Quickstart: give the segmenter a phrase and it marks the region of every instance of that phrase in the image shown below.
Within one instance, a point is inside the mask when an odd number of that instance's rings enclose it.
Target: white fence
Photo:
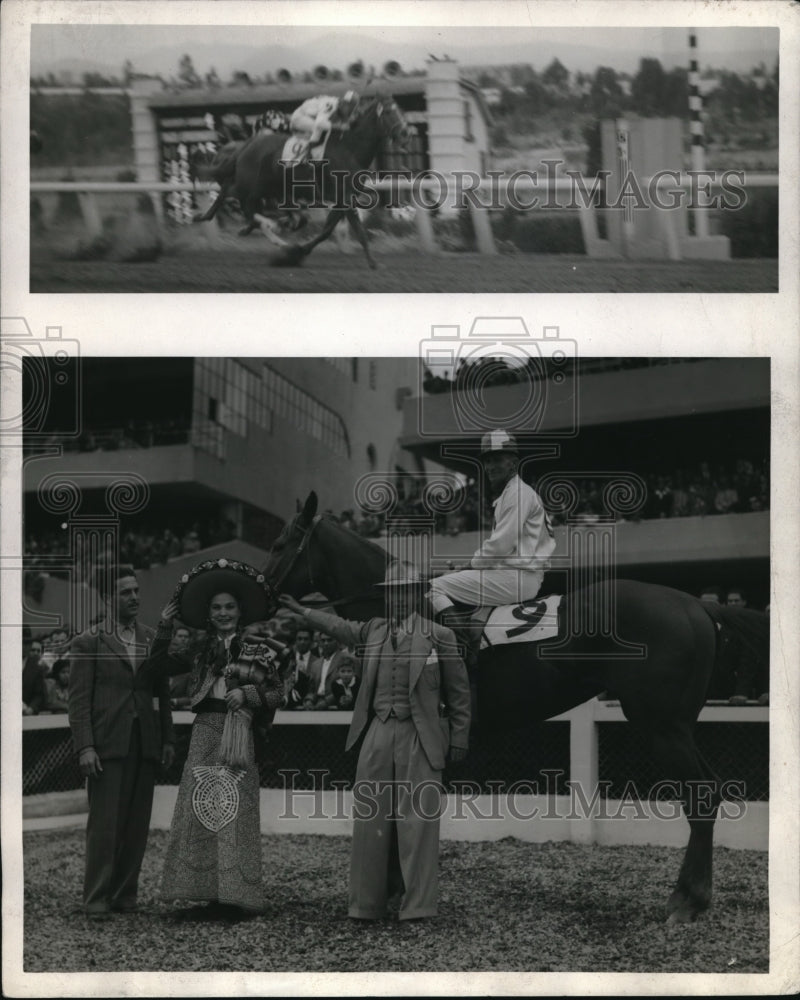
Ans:
[[[579,843],[685,845],[689,828],[676,804],[610,799],[601,796],[599,725],[626,722],[618,703],[592,700],[550,721],[569,723],[569,795],[530,794],[530,790],[509,791],[498,794],[449,793],[442,819],[442,836],[450,839],[491,840],[509,836],[532,842],[563,840]],[[263,833],[350,834],[352,797],[349,791],[261,788],[261,824]],[[768,801],[745,801],[723,811],[717,825],[716,842],[724,846],[766,850],[768,846]],[[84,791],[80,790],[27,796],[23,800],[26,829],[82,823],[86,805]],[[709,703],[701,712],[698,725],[728,723],[767,724],[768,708],[755,705],[736,707]],[[277,712],[275,726],[337,726],[342,728],[342,748],[352,713],[340,712]],[[177,793],[176,785],[157,786],[151,826],[168,829]],[[22,718],[23,735],[36,731],[68,728],[65,715],[41,715]],[[190,725],[195,716],[189,712],[173,712],[175,724]]]
[[[588,196],[596,182],[593,178],[575,177],[539,178],[521,171],[511,179],[483,179],[474,186],[444,176],[386,179],[364,184],[364,191],[393,192],[413,198],[415,207],[414,219],[421,248],[428,253],[439,252],[430,211],[423,207],[424,195],[452,209],[466,200],[473,224],[477,250],[485,254],[497,254],[487,206],[505,204],[512,186],[515,194],[541,198],[546,209],[549,199],[560,193],[570,195],[571,201],[564,209],[577,211],[588,256],[613,256],[620,250],[599,237],[596,209]],[[163,208],[156,194],[191,193],[209,199],[218,189],[215,184],[204,183],[61,181],[30,181],[30,193],[74,193],[78,197],[84,222],[91,237],[98,236],[103,231],[102,218],[96,196],[106,194],[150,194],[159,220],[163,217]],[[657,210],[661,235],[668,259],[681,260],[682,253],[675,210]],[[671,189],[685,191],[697,188],[697,180],[685,173],[679,177],[641,178],[638,183],[643,190],[649,190],[653,181],[664,198]],[[778,174],[748,173],[741,182],[745,188],[773,188],[779,185]],[[202,224],[212,239],[217,231],[216,220]],[[711,189],[720,189],[722,177],[708,183]]]

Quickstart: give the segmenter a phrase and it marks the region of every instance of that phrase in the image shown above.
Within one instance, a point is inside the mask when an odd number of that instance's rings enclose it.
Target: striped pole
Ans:
[[[689,71],[689,101],[691,145],[691,169],[695,171],[701,171],[705,169],[705,148],[704,125],[702,117],[703,105],[702,95],[700,91],[700,80],[697,56],[697,34],[692,30],[689,35],[690,58]],[[703,208],[695,208],[694,212],[695,226],[695,235],[704,238],[709,236],[708,214]]]
[[[627,119],[618,119],[615,124],[616,130],[616,141],[619,178],[618,193],[623,189],[627,190],[626,181],[631,170],[630,141],[630,126]],[[636,233],[633,200],[632,195],[624,198],[622,222],[623,253],[626,257],[632,254],[634,241]]]

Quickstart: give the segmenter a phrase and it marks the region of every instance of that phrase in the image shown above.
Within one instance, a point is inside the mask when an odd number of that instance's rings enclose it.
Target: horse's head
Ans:
[[[406,121],[399,107],[391,95],[376,97],[376,112],[380,134],[391,141],[401,152],[408,153],[413,131]]]
[[[263,571],[267,581],[276,594],[288,593],[297,598],[312,592],[320,592],[333,601],[354,595],[363,599],[366,592],[383,578],[386,556],[379,547],[338,522],[332,515],[317,513],[318,500],[316,493],[312,491],[294,518],[285,526],[273,545]],[[357,601],[353,606],[358,611],[364,610]]]
[[[298,502],[298,513],[283,529],[273,545],[263,571],[267,581],[276,593],[289,593],[297,597],[319,588],[314,570],[309,544],[312,534],[320,520],[317,510],[318,500],[316,493],[312,491],[301,508]]]

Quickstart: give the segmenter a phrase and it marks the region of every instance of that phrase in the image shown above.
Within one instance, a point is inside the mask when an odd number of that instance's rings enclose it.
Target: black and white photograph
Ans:
[[[23,684],[23,790],[34,820],[26,841],[26,967],[33,971],[120,969],[119,934],[125,930],[128,970],[233,969],[296,971],[479,970],[715,971],[729,961],[741,972],[768,971],[767,845],[769,668],[770,364],[759,358],[577,358],[568,339],[510,320],[478,323],[458,343],[435,334],[424,344],[430,358],[461,347],[454,371],[413,358],[85,358],[70,366],[83,408],[75,415],[72,391],[24,431],[25,614]],[[411,731],[412,753],[425,758],[408,782],[443,782],[447,795],[440,833],[412,830],[439,807],[409,795],[409,826],[356,818],[385,742],[389,749],[388,781],[405,765],[395,714]],[[382,646],[396,604],[413,608],[454,646],[404,670]],[[153,767],[145,793],[124,784],[95,818],[97,792],[127,746],[114,743],[116,727],[130,729],[131,698],[139,714],[142,758]],[[220,767],[234,691],[257,692],[243,767]],[[121,640],[95,628],[110,614],[144,645],[128,686],[114,675],[129,667]],[[210,695],[226,632],[242,643],[228,691]],[[90,772],[87,814],[83,744],[94,739],[103,773]],[[700,938],[669,930],[698,920],[713,902],[713,923]],[[126,841],[132,810],[153,813],[136,847]],[[372,720],[358,757],[350,748],[361,709]],[[517,349],[505,357],[485,353],[500,336]],[[42,393],[31,370],[25,413]],[[146,406],[130,404],[140,384],[152,387]],[[145,711],[155,744],[146,756]],[[248,670],[266,673],[257,689]],[[133,860],[114,874],[126,849]]]
[[[330,26],[323,28],[35,24],[31,30],[30,286],[32,292],[772,292],[778,289],[779,29],[693,26],[512,28]]]
[[[741,0],[432,2],[66,2],[7,0],[0,11],[0,280],[0,639],[2,643],[2,989],[5,996],[790,995],[800,990],[799,643],[796,608],[800,576],[800,153],[791,139],[800,132],[800,26],[792,3]]]

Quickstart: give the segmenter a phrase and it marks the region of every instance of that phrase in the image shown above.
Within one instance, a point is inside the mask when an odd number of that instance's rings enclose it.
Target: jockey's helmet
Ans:
[[[484,434],[481,440],[481,456],[492,453],[503,452],[517,455],[518,452],[516,439],[511,434],[504,430],[493,430]]]

